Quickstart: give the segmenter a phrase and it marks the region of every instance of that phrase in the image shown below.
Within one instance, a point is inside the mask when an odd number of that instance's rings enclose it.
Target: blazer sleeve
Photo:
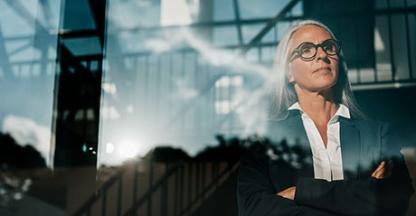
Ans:
[[[390,177],[383,179],[377,179],[369,177],[362,179],[342,180],[329,182],[325,180],[309,178],[299,178],[296,185],[297,188],[295,198],[296,203],[314,208],[321,209],[331,212],[348,215],[403,215],[406,213],[411,195],[414,191],[412,186],[411,181],[403,156],[400,152],[400,147],[398,144],[398,139],[393,135],[389,133],[388,127],[384,126],[381,129],[381,140],[383,160],[388,161],[392,167],[392,172]]]
[[[239,215],[242,216],[275,216],[308,215],[313,215],[319,216],[331,215],[324,211],[320,211],[309,207],[299,205],[293,201],[276,195],[276,191],[275,191],[268,175],[268,164],[267,159],[258,157],[251,153],[247,153],[242,156],[241,160],[240,169],[237,186],[237,195]]]

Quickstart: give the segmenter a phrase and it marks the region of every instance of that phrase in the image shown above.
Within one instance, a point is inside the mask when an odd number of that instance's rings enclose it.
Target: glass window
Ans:
[[[233,26],[231,27],[217,27],[213,28],[213,43],[217,46],[223,46],[238,45],[239,43],[238,38],[237,27]]]
[[[57,37],[56,33],[58,29],[60,5],[62,1],[50,1],[31,0],[27,1],[0,1],[0,20],[7,21],[0,24],[0,97],[2,101],[0,105],[0,114],[1,136],[10,135],[16,144],[22,147],[29,146],[39,153],[44,165],[51,166],[51,140],[53,99],[56,64],[56,53]]]
[[[216,21],[226,21],[235,20],[235,13],[233,4],[233,0],[214,0],[213,20]]]
[[[245,19],[262,18],[267,18],[275,16],[278,12],[284,8],[289,1],[287,0],[278,1],[272,0],[240,0],[239,3],[241,18]]]

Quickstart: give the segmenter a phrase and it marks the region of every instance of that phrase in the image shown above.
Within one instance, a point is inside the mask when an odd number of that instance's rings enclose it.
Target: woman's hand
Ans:
[[[287,199],[294,200],[296,189],[296,188],[297,187],[293,186],[291,187],[290,187],[284,190],[279,192],[279,193],[276,194],[279,196],[281,196]]]
[[[371,176],[372,177],[378,179],[383,179],[390,176],[391,174],[391,166],[388,166],[385,161],[382,161],[379,165],[373,172]]]

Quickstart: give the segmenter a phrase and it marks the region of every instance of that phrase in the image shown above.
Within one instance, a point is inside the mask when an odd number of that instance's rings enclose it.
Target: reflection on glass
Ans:
[[[214,11],[213,20],[216,21],[234,20],[235,18],[235,12],[233,2],[233,0],[215,0],[213,1],[214,7]]]
[[[0,26],[0,63],[1,67],[0,80],[0,97],[2,100],[0,107],[0,115],[1,133],[10,135],[15,140],[18,145],[23,146],[29,145],[39,152],[47,165],[51,165],[50,155],[51,151],[50,146],[51,133],[53,90],[55,72],[56,48],[57,38],[56,33],[58,28],[59,20],[60,1],[43,1],[34,0],[30,1],[0,1],[0,19],[8,22],[2,22]]]
[[[56,64],[57,30],[59,24],[61,1],[49,0],[31,0],[27,1],[0,1],[0,61],[0,185],[0,215],[20,215],[29,214],[31,207],[36,206],[40,209],[45,207],[44,213],[60,213],[62,210],[52,211],[57,209],[34,195],[34,182],[39,182],[35,175],[49,174],[52,163],[51,133],[52,123],[53,95]]]
[[[240,0],[239,3],[240,5],[241,17],[247,19],[249,19],[271,17],[275,16],[277,12],[282,10],[290,1],[289,0],[279,1],[277,2],[273,0],[262,0],[258,1],[254,0]]]
[[[264,59],[272,59],[273,52],[267,52],[268,47],[264,47],[265,52],[258,52],[254,49],[250,50],[246,59],[235,46],[239,43],[236,26],[224,27],[219,26],[170,28],[155,27],[145,30],[139,30],[142,26],[138,24],[125,28],[113,18],[121,15],[114,8],[125,7],[126,2],[109,1],[109,22],[106,49],[105,72],[102,97],[99,164],[119,164],[134,156],[143,156],[153,147],[164,144],[180,147],[193,156],[213,141],[215,134],[224,134],[228,136],[247,135],[264,132],[266,113],[264,106],[256,106],[266,104],[265,97],[269,92],[272,82],[270,70],[270,60],[266,66],[258,62]],[[178,17],[168,10],[170,4],[162,0],[160,10],[161,18],[158,26],[188,24],[192,22],[212,21],[216,19],[202,11],[210,10],[213,5],[195,1],[186,4],[178,1],[189,13],[183,13],[181,20],[167,19],[173,23],[165,23],[162,17],[173,16]],[[276,37],[268,37],[269,46],[272,50]],[[154,8],[152,3],[141,7]],[[141,18],[151,20],[152,16]],[[199,7],[205,10],[195,10]],[[254,29],[251,34],[256,35]]]

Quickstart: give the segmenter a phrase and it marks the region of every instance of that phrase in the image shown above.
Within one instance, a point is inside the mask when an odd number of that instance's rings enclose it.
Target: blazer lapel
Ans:
[[[340,117],[340,136],[342,160],[344,173],[344,179],[358,179],[360,176],[359,170],[361,162],[361,149],[362,141],[358,123],[357,120]],[[286,135],[293,134],[297,138],[304,149],[310,158],[310,164],[302,168],[298,172],[298,177],[314,177],[312,153],[308,138],[299,112],[292,110],[289,116],[281,122],[282,125],[285,130],[283,130]]]
[[[308,155],[305,157],[310,158],[310,161],[299,169],[293,170],[292,168],[288,169],[283,166],[275,161],[270,160],[269,163],[270,176],[277,191],[279,191],[295,184],[297,178],[302,177],[314,177],[314,172],[312,162],[312,155],[308,139],[303,124],[300,113],[296,110],[291,110],[286,118],[280,121],[276,122],[271,131],[272,135],[280,135],[275,137],[274,141],[279,142],[283,139],[294,141],[296,138],[301,147],[306,151],[304,152]]]
[[[340,116],[340,137],[341,145],[342,159],[344,174],[344,179],[351,179],[349,178],[355,179],[359,178],[359,167],[361,163],[360,161],[361,155],[361,141],[360,132],[354,120],[352,119],[346,119]]]
[[[296,110],[292,110],[293,114],[290,115],[287,120],[287,126],[290,128],[288,129],[294,133],[292,134],[296,134],[296,138],[299,139],[300,142],[302,146],[303,147],[310,150],[310,147],[306,132],[306,131],[303,124],[300,113]]]
[[[288,129],[294,133],[295,135],[296,133],[296,139],[298,139],[299,143],[304,150],[307,155],[307,158],[311,158],[305,166],[298,170],[298,177],[314,177],[313,161],[312,156],[312,152],[306,132],[303,123],[300,112],[297,110],[291,110],[291,112],[293,112],[287,120]]]

